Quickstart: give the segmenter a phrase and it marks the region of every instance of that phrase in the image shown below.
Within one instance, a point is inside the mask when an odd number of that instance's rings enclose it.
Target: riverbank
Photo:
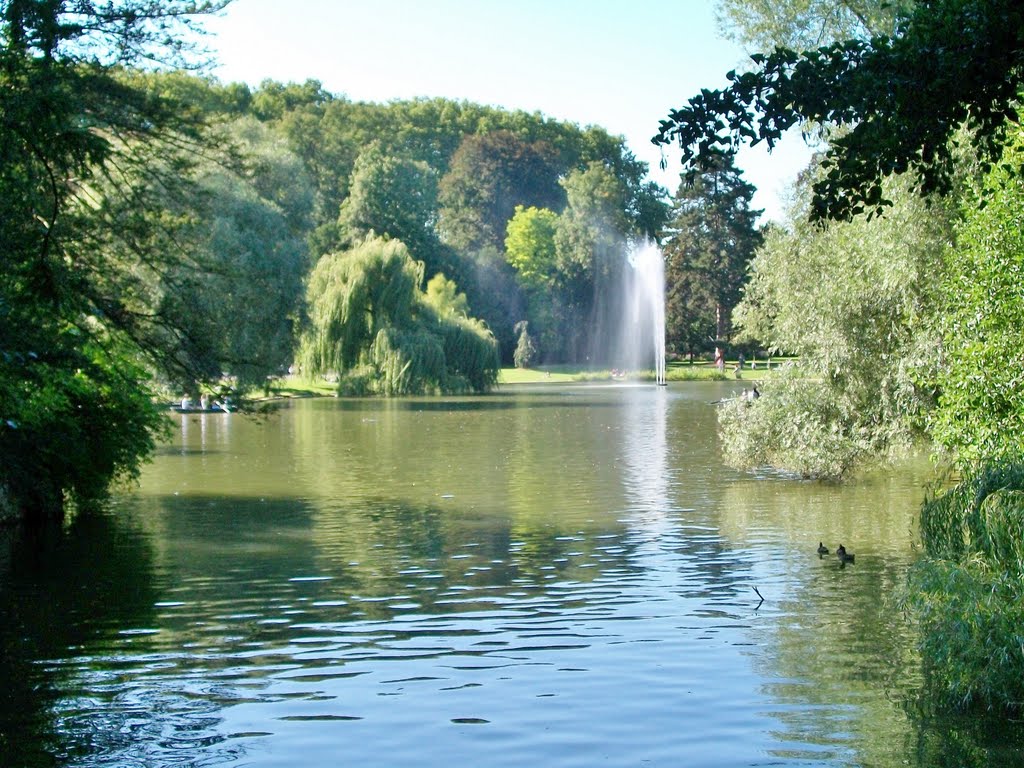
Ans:
[[[503,368],[499,375],[498,384],[528,384],[623,380],[628,381],[655,381],[655,372],[650,370],[616,374],[609,370],[590,370],[576,366],[554,365],[527,369]],[[771,375],[782,364],[778,359],[770,362],[761,361],[755,369],[747,363],[736,376],[736,361],[726,364],[724,371],[720,371],[711,362],[685,363],[673,363],[668,365],[666,372],[666,381],[723,381],[737,378],[755,380]]]
[[[527,369],[513,368],[501,368],[498,378],[498,385],[616,381],[653,381],[656,375],[651,370],[617,374],[608,369],[594,370],[572,365],[551,365]],[[336,385],[322,377],[311,381],[298,376],[288,376],[274,380],[268,390],[258,390],[248,393],[248,400],[258,400],[303,397],[336,396]],[[683,363],[672,363],[666,368],[666,379],[671,382],[684,381],[720,381],[737,379],[734,361],[726,364],[724,372],[718,370],[711,362]],[[755,369],[748,363],[740,372],[739,379],[756,380],[772,375],[785,361],[774,359],[770,362],[760,361]]]

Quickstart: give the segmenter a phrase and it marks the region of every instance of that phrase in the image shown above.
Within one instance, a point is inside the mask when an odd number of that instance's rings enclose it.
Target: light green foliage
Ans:
[[[370,238],[349,252],[324,255],[313,271],[308,286],[309,325],[301,346],[300,359],[307,376],[331,372],[340,374],[342,393],[394,395],[416,393],[486,391],[496,382],[498,370],[497,347],[492,334],[478,321],[467,318],[454,311],[463,301],[446,279],[433,284],[439,288],[430,301],[418,287],[422,279],[422,264],[413,261],[401,241]],[[439,303],[448,314],[443,317],[435,308]]]
[[[533,207],[516,206],[514,215],[508,224],[505,242],[505,252],[507,261],[515,268],[519,279],[527,290],[541,290],[551,287],[556,279],[556,263],[555,234],[557,230],[558,215],[552,211]]]
[[[379,331],[390,326],[401,326],[411,317],[417,287],[422,279],[421,266],[412,261],[405,246],[399,241],[369,239],[350,252],[331,254],[322,257],[310,276],[307,292],[311,333],[306,335],[302,353],[303,368],[309,373],[347,370],[357,365],[363,352],[373,341]]]
[[[514,356],[514,361],[515,367],[523,369],[528,368],[535,362],[537,355],[537,351],[535,343],[528,330],[528,321],[521,321],[515,325],[515,329],[518,334],[518,339]]]
[[[725,35],[752,51],[766,51],[778,46],[801,50],[808,50],[851,38],[869,39],[874,36],[892,34],[898,18],[914,5],[909,0],[773,0],[719,0],[716,10],[718,22]]]
[[[1024,132],[1015,128],[1012,144],[1007,147],[1001,160],[967,202],[964,223],[959,227],[956,247],[951,248],[942,288],[945,298],[942,321],[945,364],[940,371],[939,383],[941,394],[934,427],[934,437],[966,463],[1021,456],[1024,451],[1024,287],[1024,178],[1019,171],[1024,160]]]
[[[437,314],[440,318],[445,319],[453,317],[467,317],[469,312],[468,302],[465,294],[458,291],[456,283],[439,273],[430,279],[427,283],[424,300]]]
[[[810,476],[841,477],[860,463],[910,443],[920,434],[933,397],[928,382],[939,361],[939,346],[934,330],[934,283],[948,239],[948,222],[940,206],[928,207],[902,185],[889,185],[894,205],[888,216],[819,228],[810,224],[798,209],[788,230],[773,229],[751,265],[750,282],[733,318],[743,331],[771,348],[800,355],[798,366],[784,376],[764,382],[762,397],[746,407],[724,409],[721,421],[727,458],[740,467],[756,466],[765,462]]]
[[[727,462],[742,468],[773,467],[805,478],[840,479],[859,462],[874,456],[873,450],[879,447],[873,443],[871,434],[860,422],[849,401],[841,401],[823,380],[809,378],[800,366],[790,365],[760,385],[763,394],[757,400],[749,400],[744,396],[723,404],[719,413],[719,425],[723,438],[723,448]]]

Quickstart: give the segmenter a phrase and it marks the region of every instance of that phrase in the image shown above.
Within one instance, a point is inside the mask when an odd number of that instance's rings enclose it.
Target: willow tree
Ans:
[[[450,285],[429,295],[419,289],[423,276],[423,263],[414,261],[401,241],[370,237],[349,251],[323,255],[310,276],[307,294],[309,325],[301,342],[300,361],[306,376],[337,373],[341,393],[390,395],[471,391],[484,392],[496,383],[499,364],[496,340],[483,324],[458,311],[465,303]],[[438,304],[439,293],[452,293],[452,300]]]
[[[730,463],[745,468],[770,465],[810,477],[839,478],[862,464],[912,443],[921,436],[935,397],[930,381],[941,356],[934,325],[937,299],[934,277],[940,270],[951,227],[937,204],[930,208],[912,192],[909,178],[888,183],[885,190],[894,203],[886,216],[818,227],[807,220],[807,201],[791,212],[788,226],[772,228],[750,266],[750,278],[733,318],[744,334],[773,349],[798,354],[799,361],[762,384],[762,397],[752,402],[734,402],[719,413],[725,452]]]

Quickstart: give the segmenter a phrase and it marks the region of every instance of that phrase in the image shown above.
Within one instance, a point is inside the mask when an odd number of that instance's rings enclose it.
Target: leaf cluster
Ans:
[[[783,47],[752,56],[753,70],[728,73],[729,86],[720,90],[704,89],[685,106],[671,112],[652,141],[658,144],[677,143],[689,173],[706,169],[722,151],[734,151],[741,143],[764,143],[771,149],[790,128],[806,126],[843,126],[849,130],[831,135],[821,177],[814,182],[811,219],[847,221],[860,214],[874,215],[889,205],[881,180],[890,175],[912,173],[922,195],[947,193],[952,187],[954,160],[950,139],[966,125],[981,156],[989,163],[998,155],[1007,122],[1017,119],[1015,110],[1024,62],[1024,11],[1016,0],[921,0],[892,36],[845,40],[802,52]]]

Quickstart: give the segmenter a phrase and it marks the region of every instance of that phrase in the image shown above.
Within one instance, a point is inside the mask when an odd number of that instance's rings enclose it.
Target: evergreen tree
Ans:
[[[678,353],[692,353],[723,344],[731,335],[731,312],[739,301],[747,273],[747,267],[763,237],[755,221],[761,212],[750,207],[755,188],[743,179],[731,155],[722,155],[714,166],[704,171],[691,183],[682,181],[673,200],[671,218],[665,230],[666,288],[666,328],[668,345]]]

